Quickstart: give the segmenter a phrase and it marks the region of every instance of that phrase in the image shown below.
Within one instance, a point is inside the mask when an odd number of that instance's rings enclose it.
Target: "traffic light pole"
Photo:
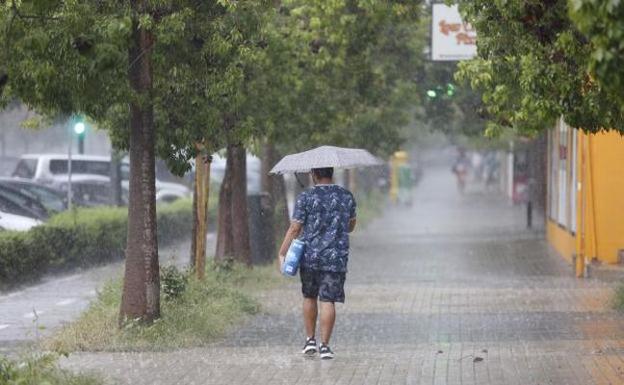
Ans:
[[[77,140],[78,144],[78,154],[84,154],[84,134],[80,135],[79,135]]]
[[[68,210],[71,210],[72,206],[72,158],[73,132],[73,127],[70,127],[68,131],[69,132],[68,149],[68,164],[67,168],[68,174],[67,197],[67,204]]]

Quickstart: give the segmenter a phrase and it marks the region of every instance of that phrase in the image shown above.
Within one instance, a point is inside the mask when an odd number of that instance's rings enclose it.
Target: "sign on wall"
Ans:
[[[432,17],[432,61],[453,61],[470,59],[476,56],[476,32],[470,24],[463,21],[459,13],[457,5],[449,6],[442,4],[433,4]]]

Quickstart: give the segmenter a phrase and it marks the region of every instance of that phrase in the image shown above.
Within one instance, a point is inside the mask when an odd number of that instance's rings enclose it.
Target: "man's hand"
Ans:
[[[349,228],[348,232],[350,233],[353,232],[356,226],[356,218],[351,218],[349,222]]]
[[[283,271],[283,266],[285,262],[285,256],[283,255],[279,255],[278,258],[279,263],[278,266],[280,273]]]

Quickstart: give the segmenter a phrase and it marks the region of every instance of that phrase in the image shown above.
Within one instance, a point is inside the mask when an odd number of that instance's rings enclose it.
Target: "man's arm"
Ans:
[[[356,218],[351,218],[349,222],[349,233],[353,232],[356,226],[357,221]]]
[[[348,232],[350,233],[353,232],[356,226],[356,209],[357,205],[355,199],[351,193],[351,200],[350,215],[349,228]]]
[[[278,257],[281,263],[283,263],[286,254],[290,246],[291,242],[299,236],[303,227],[302,223],[296,221],[292,221],[289,228],[286,233],[282,244],[280,248]]]

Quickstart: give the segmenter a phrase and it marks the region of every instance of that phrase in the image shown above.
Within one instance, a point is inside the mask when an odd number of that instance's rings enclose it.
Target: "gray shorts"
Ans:
[[[335,302],[344,303],[345,299],[344,285],[346,278],[346,273],[342,272],[335,272],[315,270],[308,270],[300,269],[300,277],[302,285],[302,293],[305,298],[317,298],[321,301],[326,302]]]

